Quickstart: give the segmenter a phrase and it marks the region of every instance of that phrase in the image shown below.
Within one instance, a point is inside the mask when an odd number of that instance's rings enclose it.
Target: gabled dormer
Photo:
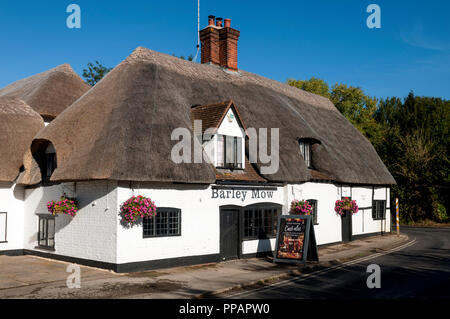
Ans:
[[[245,154],[245,140],[246,136],[245,132],[246,128],[233,101],[231,100],[222,103],[192,107],[191,113],[192,123],[195,127],[195,121],[201,121],[201,130],[195,133],[204,136],[196,136],[202,143],[204,149],[213,165],[218,169],[244,170],[246,165]]]

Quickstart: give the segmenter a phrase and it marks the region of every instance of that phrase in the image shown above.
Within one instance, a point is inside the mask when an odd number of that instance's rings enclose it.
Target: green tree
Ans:
[[[383,143],[383,133],[380,126],[375,119],[374,115],[377,109],[377,99],[371,97],[366,95],[361,88],[349,86],[337,83],[330,88],[328,84],[324,80],[313,77],[308,80],[299,80],[291,79],[287,80],[287,84],[301,89],[330,99],[341,113],[374,144],[378,144]]]
[[[93,86],[97,83],[108,73],[112,70],[112,68],[108,68],[104,66],[97,61],[95,61],[95,65],[92,63],[88,63],[87,68],[88,69],[83,69],[83,73],[82,75],[88,85]]]
[[[187,58],[188,61],[193,61],[194,57],[193,55],[189,55]],[[172,55],[175,57],[177,57],[181,59],[185,60],[187,59],[183,56],[179,56],[179,57],[174,54]]]
[[[330,99],[341,113],[364,135],[371,141],[375,148],[379,145],[384,142],[382,127],[377,122],[375,118],[375,114],[377,110],[377,106],[378,100],[365,94],[361,88],[335,83],[332,88]]]
[[[298,88],[309,92],[323,96],[327,98],[330,98],[330,92],[328,84],[324,81],[324,80],[313,77],[312,77],[308,80],[301,80],[289,79],[287,80],[287,84]]]
[[[391,207],[395,207],[394,200],[398,196],[400,204],[401,220],[405,222],[415,221],[430,220],[441,222],[449,221],[450,201],[448,194],[450,187],[450,162],[448,156],[450,152],[450,101],[432,97],[416,97],[412,91],[402,100],[396,97],[378,100],[365,94],[361,88],[336,83],[330,89],[327,83],[320,79],[312,78],[308,80],[287,80],[289,85],[329,98],[340,112],[363,134],[368,138],[397,182],[392,188],[391,201]]]

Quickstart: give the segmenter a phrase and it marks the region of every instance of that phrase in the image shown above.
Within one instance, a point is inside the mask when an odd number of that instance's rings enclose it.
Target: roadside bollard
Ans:
[[[400,233],[399,228],[399,207],[398,198],[396,198],[396,225],[397,235],[398,237]]]

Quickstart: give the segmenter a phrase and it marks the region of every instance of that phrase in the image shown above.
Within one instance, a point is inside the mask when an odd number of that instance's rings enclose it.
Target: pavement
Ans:
[[[315,263],[304,266],[285,264],[274,264],[271,257],[245,259],[183,267],[179,267],[134,273],[120,274],[105,270],[81,266],[81,289],[69,289],[66,282],[69,274],[66,268],[71,264],[32,256],[0,256],[0,299],[12,298],[17,299],[115,299],[124,298],[141,299],[154,298],[158,299],[209,298],[216,298],[249,287],[268,284],[294,277],[307,273],[341,264],[351,260],[387,251],[411,241],[406,234],[402,234],[398,237],[394,234],[385,234],[344,243],[319,247],[319,263]]]

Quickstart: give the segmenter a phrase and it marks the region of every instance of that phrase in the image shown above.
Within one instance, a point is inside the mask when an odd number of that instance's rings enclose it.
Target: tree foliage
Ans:
[[[450,185],[449,177],[450,165],[448,157],[450,143],[450,101],[432,97],[417,97],[411,92],[406,98],[402,99],[395,97],[379,100],[365,94],[361,88],[349,86],[337,83],[330,87],[325,81],[315,78],[308,80],[288,80],[288,84],[313,93],[329,98],[343,115],[363,134],[370,140],[385,164],[398,183],[392,188],[391,207],[395,207],[394,200],[398,196],[400,204],[401,218],[404,222],[430,220],[441,222],[448,221],[449,203],[448,193]]]
[[[112,68],[108,68],[104,66],[97,61],[95,61],[95,65],[92,63],[88,63],[87,68],[88,69],[83,69],[83,73],[82,75],[88,85],[93,86],[98,82],[108,73],[112,70]]]
[[[189,55],[187,58],[188,61],[193,61],[194,57],[193,55]],[[181,59],[186,60],[186,57],[182,55],[183,56],[179,56],[179,57],[174,54],[172,55],[175,57],[177,57]]]

